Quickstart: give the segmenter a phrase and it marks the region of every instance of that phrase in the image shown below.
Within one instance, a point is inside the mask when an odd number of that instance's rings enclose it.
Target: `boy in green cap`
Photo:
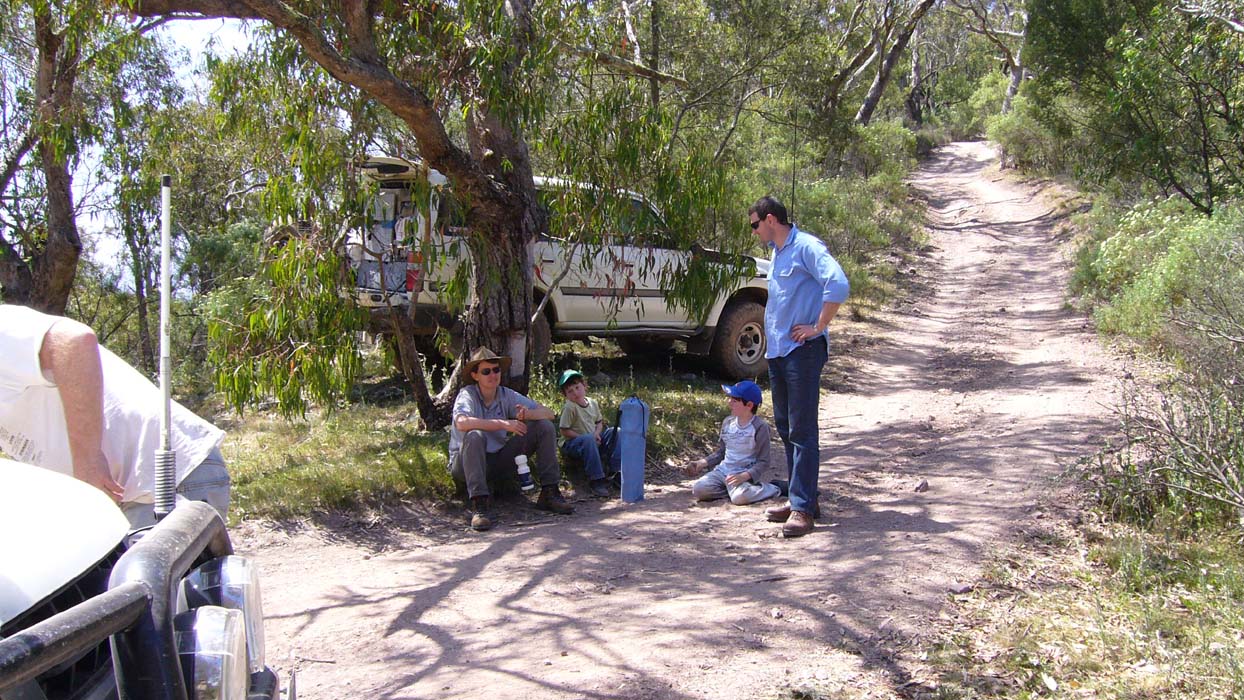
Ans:
[[[587,384],[583,373],[573,369],[567,369],[561,375],[557,384],[565,399],[559,422],[560,435],[558,440],[561,452],[567,456],[581,461],[589,480],[588,488],[593,497],[606,498],[610,497],[609,476],[619,471],[621,459],[616,438],[616,428],[605,428],[600,408],[595,400],[587,396]],[[604,469],[607,462],[608,474]]]

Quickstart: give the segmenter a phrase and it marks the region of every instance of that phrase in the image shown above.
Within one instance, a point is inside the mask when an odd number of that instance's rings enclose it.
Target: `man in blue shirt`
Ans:
[[[785,447],[790,482],[788,503],[765,510],[768,520],[784,523],[781,534],[786,537],[798,537],[813,531],[813,519],[819,512],[817,500],[820,461],[818,424],[820,375],[828,356],[828,326],[849,293],[849,283],[842,269],[820,239],[788,222],[786,208],[776,198],[765,196],[749,208],[750,225],[760,240],[773,251],[768,283],[768,299],[765,312],[766,356],[768,360],[775,424]]]

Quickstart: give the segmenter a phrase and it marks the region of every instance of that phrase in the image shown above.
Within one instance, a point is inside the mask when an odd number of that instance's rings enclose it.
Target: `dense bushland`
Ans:
[[[1079,255],[1075,284],[1083,299],[1092,305],[1100,327],[1109,332],[1125,334],[1160,353],[1174,364],[1173,376],[1160,382],[1153,393],[1142,391],[1129,397],[1122,410],[1128,439],[1122,452],[1101,459],[1102,496],[1115,513],[1144,522],[1159,521],[1183,529],[1244,527],[1244,363],[1244,298],[1240,291],[1244,278],[1244,213],[1239,208],[1221,209],[1208,218],[1177,199],[1138,205],[1117,218],[1097,212],[1089,218],[1089,237]]]

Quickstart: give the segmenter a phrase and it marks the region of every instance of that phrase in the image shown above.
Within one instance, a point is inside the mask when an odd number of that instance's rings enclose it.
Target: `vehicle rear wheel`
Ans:
[[[735,380],[758,377],[768,371],[765,355],[764,307],[758,303],[745,301],[731,304],[722,314],[718,323],[711,351],[711,357],[725,376]]]

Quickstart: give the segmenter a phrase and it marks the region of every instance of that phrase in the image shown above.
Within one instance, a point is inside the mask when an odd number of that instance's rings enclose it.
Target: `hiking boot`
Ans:
[[[814,527],[814,520],[809,514],[799,511],[792,511],[789,518],[783,525],[781,529],[782,536],[786,538],[791,538],[803,536],[813,531]]]
[[[765,510],[766,519],[771,522],[785,522],[792,516],[792,510],[789,501],[785,503],[777,506],[770,507]],[[820,519],[821,513],[818,502],[814,507],[812,519]]]
[[[485,531],[491,529],[493,524],[490,514],[490,498],[486,496],[469,498],[468,510],[471,514],[470,523],[471,528],[476,531]]]
[[[609,480],[605,478],[591,480],[588,485],[589,492],[592,497],[604,499],[610,498],[611,494],[609,486]]]
[[[558,514],[568,514],[573,513],[574,509],[572,505],[566,502],[557,485],[547,485],[541,487],[541,491],[536,503],[536,508],[552,512]]]

